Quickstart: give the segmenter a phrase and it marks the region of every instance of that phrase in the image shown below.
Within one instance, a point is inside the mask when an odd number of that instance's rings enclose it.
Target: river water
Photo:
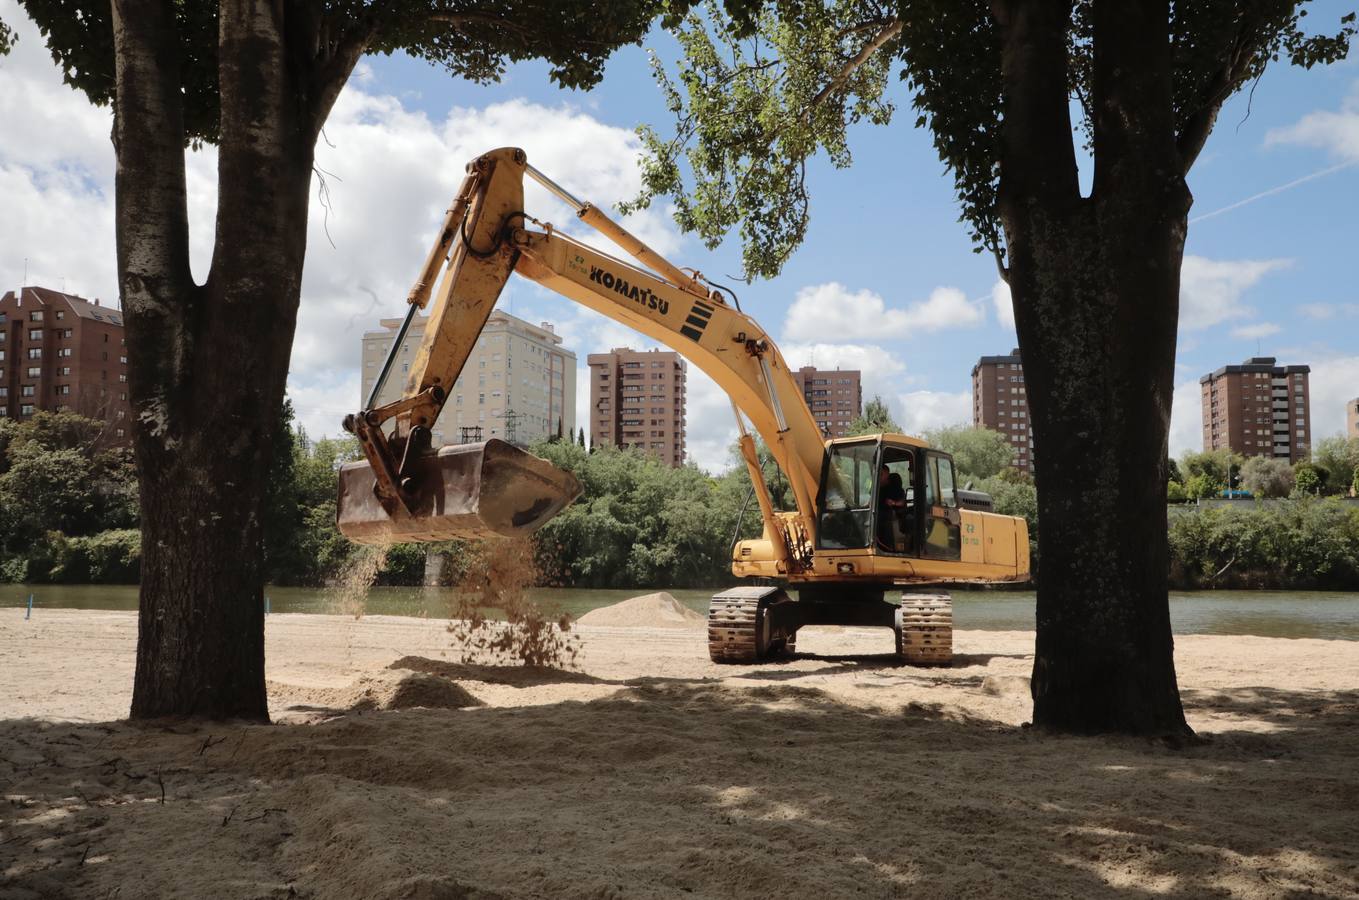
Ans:
[[[1252,635],[1271,637],[1359,640],[1359,593],[1304,592],[1201,591],[1170,594],[1172,629],[1178,634]],[[65,585],[0,585],[0,607],[26,607],[30,593],[34,599],[34,616],[46,608],[129,610],[137,609],[136,586]],[[1034,627],[1034,592],[953,591],[955,624],[960,630],[1028,630]],[[368,614],[447,617],[454,592],[445,588],[376,588],[371,589],[365,606]],[[646,590],[541,588],[532,592],[536,600],[574,616],[641,594]],[[267,590],[270,610],[275,613],[341,613],[341,600],[335,592],[323,589],[274,587]],[[676,590],[669,592],[695,611],[705,613],[712,590]]]

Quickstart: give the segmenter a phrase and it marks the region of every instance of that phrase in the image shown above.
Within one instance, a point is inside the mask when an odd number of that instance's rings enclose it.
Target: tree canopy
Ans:
[[[406,52],[444,68],[450,75],[482,84],[499,80],[508,64],[535,58],[548,62],[550,79],[563,87],[584,88],[599,82],[607,57],[620,45],[639,41],[668,4],[658,0],[638,0],[600,5],[539,0],[474,0],[452,4],[430,0],[400,0],[384,3],[345,0],[335,3],[310,2],[296,5],[303,21],[288,51],[301,68],[312,72],[316,92],[337,94],[354,62],[361,54]],[[109,2],[20,0],[43,34],[68,83],[102,106],[115,102],[115,62],[111,10]],[[217,142],[221,118],[219,84],[219,3],[192,0],[174,4],[175,23],[180,45],[179,85],[184,99],[186,141]],[[8,50],[10,31],[0,22],[0,54]],[[677,3],[673,15],[683,15],[689,4]]]
[[[805,237],[811,214],[806,162],[820,152],[838,169],[852,165],[848,131],[860,122],[886,126],[898,114],[891,87],[894,79],[907,83],[916,127],[929,127],[941,159],[953,177],[962,215],[979,252],[992,251],[1003,271],[1007,256],[999,208],[1003,107],[1001,28],[995,12],[1010,6],[983,0],[904,0],[899,5],[867,0],[731,0],[685,16],[675,30],[683,52],[673,73],[655,56],[652,68],[675,120],[673,129],[639,128],[647,151],[641,193],[628,208],[640,208],[662,198],[675,204],[677,222],[713,248],[734,228],[739,229],[747,275],[773,278]],[[1199,153],[1225,99],[1261,76],[1270,63],[1282,59],[1307,67],[1344,58],[1355,30],[1355,13],[1343,14],[1331,33],[1309,34],[1303,29],[1308,0],[1207,0],[1168,4],[1172,54],[1174,131],[1187,172]],[[1065,3],[1070,96],[1081,112],[1075,132],[1092,149],[1095,129],[1094,0]]]
[[[900,433],[901,429],[892,416],[886,404],[879,396],[875,395],[871,400],[866,403],[862,413],[852,421],[846,430],[846,436],[883,433]]]
[[[978,480],[991,478],[998,475],[1013,464],[1015,454],[1014,449],[1006,435],[989,429],[958,424],[926,431],[922,437],[931,445],[948,453],[953,457],[955,468],[961,474]]]

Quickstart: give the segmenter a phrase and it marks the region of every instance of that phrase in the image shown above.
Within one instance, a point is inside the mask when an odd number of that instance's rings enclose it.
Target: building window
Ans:
[[[30,416],[34,413],[35,407],[31,404],[22,404],[20,407],[20,412],[21,416]]]
[[[29,367],[27,370],[27,376],[33,378],[41,377],[41,367]]]
[[[29,329],[28,336],[29,340],[34,341],[42,340],[43,336],[43,329]]]
[[[127,382],[127,375],[125,374],[120,374],[119,377],[119,381],[125,383]]]
[[[71,357],[73,354],[73,349],[68,347],[59,350],[58,355],[64,357]]]
[[[60,385],[56,386],[55,390],[58,395],[70,395],[70,385]]]
[[[43,322],[43,313],[40,311],[32,311],[29,315],[29,321],[34,322]]]
[[[120,438],[125,437],[125,431],[122,427],[115,430],[116,436]]]
[[[58,321],[64,319],[64,311],[58,310],[55,313],[55,317]]]
[[[42,359],[42,348],[38,347],[28,348],[27,354],[27,358],[31,360],[34,359]]]

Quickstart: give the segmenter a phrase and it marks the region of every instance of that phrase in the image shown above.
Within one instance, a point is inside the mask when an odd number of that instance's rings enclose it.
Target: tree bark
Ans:
[[[219,15],[219,75],[221,106],[218,213],[212,265],[204,286],[195,286],[189,271],[182,114],[172,5],[155,0],[114,0],[114,20],[118,67],[115,139],[118,161],[116,185],[119,267],[132,364],[130,390],[137,417],[135,446],[140,468],[143,550],[137,661],[131,717],[184,716],[265,720],[262,521],[265,479],[272,457],[272,432],[281,407],[300,294],[314,141],[337,90],[329,84],[320,110],[308,60],[288,58],[283,5],[253,0],[222,3]]]
[[[996,4],[1004,42],[1005,114],[999,201],[1034,438],[1040,521],[1036,651],[1032,682],[1034,724],[1062,731],[1190,735],[1178,694],[1168,608],[1165,491],[1180,271],[1190,199],[1171,119],[1168,14],[1165,4],[1096,3],[1095,141],[1096,169],[1091,197],[1080,197],[1071,142],[1064,45],[1070,6],[1027,0]]]

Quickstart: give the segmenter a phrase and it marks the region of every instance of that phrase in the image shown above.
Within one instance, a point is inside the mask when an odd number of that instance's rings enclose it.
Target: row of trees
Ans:
[[[758,536],[760,525],[746,469],[733,447],[729,471],[714,477],[692,465],[674,468],[641,451],[605,447],[587,451],[575,441],[551,441],[534,446],[532,451],[573,472],[585,487],[583,496],[536,536],[537,567],[549,583],[577,587],[694,587],[723,585],[729,578],[729,551],[734,538]],[[28,421],[0,420],[0,581],[136,583],[140,573],[141,547],[135,473],[130,451],[107,444],[102,423],[68,413],[40,413]],[[1171,581],[1176,587],[1281,587],[1354,589],[1359,580],[1359,510],[1318,500],[1315,491],[1295,491],[1296,502],[1265,508],[1190,511],[1170,517]],[[275,439],[281,448],[267,485],[265,570],[270,584],[320,586],[345,571],[361,551],[336,531],[336,468],[360,455],[352,438],[312,440],[293,424],[286,402]],[[1037,572],[1038,496],[1031,477],[1012,467],[1013,449],[1001,433],[959,425],[927,431],[923,438],[953,456],[961,484],[992,494],[997,512],[1026,518]],[[1253,464],[1219,453],[1190,453],[1170,465],[1192,485],[1225,483],[1227,475],[1262,496],[1275,495],[1256,482]],[[446,554],[448,572],[458,572],[465,554],[458,545],[400,544],[390,548],[378,577],[379,584],[420,584],[428,551]],[[1316,470],[1353,478],[1359,441],[1336,439],[1319,444]],[[876,397],[857,425],[858,433],[901,430]],[[777,505],[788,508],[788,485],[761,447],[768,486]]]
[[[1359,438],[1336,435],[1322,440],[1314,447],[1311,460],[1290,464],[1287,460],[1256,456],[1245,458],[1229,450],[1185,453],[1178,462],[1171,460],[1167,492],[1169,502],[1180,502],[1221,496],[1228,489],[1249,491],[1253,496],[1270,499],[1292,496],[1336,496],[1359,493]]]

